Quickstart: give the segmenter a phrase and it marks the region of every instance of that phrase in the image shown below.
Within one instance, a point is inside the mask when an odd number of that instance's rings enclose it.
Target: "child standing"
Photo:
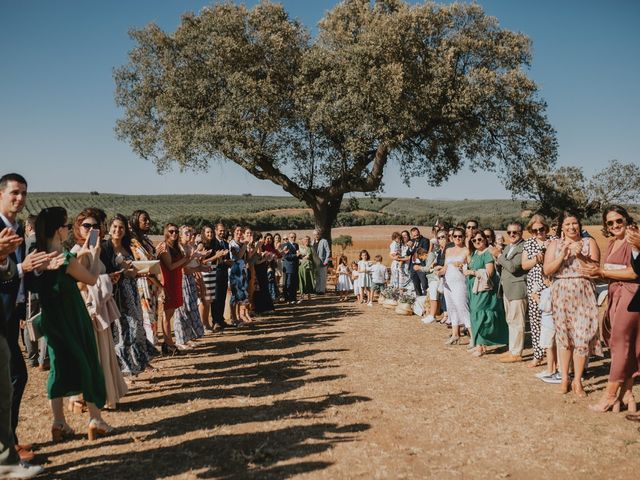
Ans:
[[[377,254],[374,258],[375,262],[371,269],[372,283],[372,296],[371,301],[375,301],[376,293],[380,293],[384,289],[389,278],[388,271],[386,266],[382,264],[382,256]]]
[[[350,274],[351,273],[347,264],[347,257],[343,254],[339,259],[339,264],[337,269],[338,279],[336,285],[336,289],[340,297],[340,301],[346,301],[348,296],[348,292],[353,289],[353,283],[351,279]]]
[[[539,372],[536,376],[546,383],[561,383],[561,379],[556,370],[556,354],[555,327],[552,313],[550,279],[547,277],[543,277],[545,288],[537,294],[539,297],[538,304],[541,314],[541,325],[540,346],[546,349],[547,367],[545,371]]]
[[[371,290],[372,284],[372,264],[370,261],[370,256],[367,250],[361,250],[358,263],[359,281],[362,292],[362,298],[361,303],[366,303],[370,306],[372,306]]]
[[[355,260],[351,264],[351,272],[353,283],[353,288],[354,294],[356,298],[355,303],[362,303],[362,289],[360,283],[358,268],[358,264]]]

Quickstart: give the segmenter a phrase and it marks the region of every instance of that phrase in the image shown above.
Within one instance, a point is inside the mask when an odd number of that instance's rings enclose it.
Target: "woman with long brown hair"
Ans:
[[[120,319],[112,324],[112,330],[116,351],[122,372],[126,376],[136,376],[150,366],[142,308],[136,282],[137,272],[132,265],[134,258],[131,248],[131,239],[127,218],[120,214],[116,214],[109,223],[109,239],[102,243],[101,259],[109,274],[120,273],[114,286],[114,295],[120,314]]]
[[[148,342],[149,355],[157,355],[158,353],[155,348],[157,331],[158,298],[163,288],[160,279],[153,273],[137,277],[137,286],[143,315],[144,327]],[[129,220],[130,231],[131,235],[131,250],[136,261],[149,261],[156,260],[156,250],[148,235],[151,228],[151,219],[149,213],[144,210],[136,210],[132,214]]]
[[[635,376],[640,376],[640,312],[629,312],[628,306],[640,287],[638,274],[634,270],[631,264],[632,254],[632,246],[626,239],[627,229],[635,229],[635,222],[623,206],[613,205],[603,211],[603,231],[606,237],[612,237],[606,253],[603,266],[595,265],[587,265],[581,270],[586,274],[609,281],[608,296],[608,307],[603,326],[603,334],[611,352],[611,362],[608,382],[602,397],[598,403],[590,406],[593,411],[620,410],[620,402],[632,412],[636,412],[636,404],[632,391]]]
[[[114,344],[111,327],[113,322],[119,321],[120,313],[112,294],[113,286],[119,279],[120,274],[106,274],[106,267],[99,257],[95,258],[89,255],[82,255],[77,258],[85,268],[98,276],[95,285],[77,282],[91,318],[97,345],[98,354],[105,381],[106,393],[105,408],[115,409],[120,399],[127,393],[128,389],[119,366]],[[73,235],[76,242],[71,252],[76,254],[83,251],[83,247],[92,231],[97,231],[98,244],[102,239],[106,231],[105,223],[106,215],[104,211],[94,208],[86,208],[79,213],[74,222]],[[77,412],[84,410],[84,401],[79,398],[70,397],[69,410]]]
[[[99,276],[93,271],[89,271],[77,260],[76,255],[65,249],[64,245],[72,225],[67,224],[67,212],[62,206],[42,209],[36,220],[36,246],[38,251],[61,254],[56,260],[57,267],[44,272],[37,283],[41,310],[41,328],[47,340],[50,356],[50,368],[47,387],[54,419],[51,431],[53,442],[71,438],[75,433],[65,420],[63,398],[81,392],[87,404],[90,416],[88,435],[90,440],[114,431],[102,418],[100,409],[104,406],[106,394],[104,378],[98,355],[95,337],[87,309],[76,282],[94,286]],[[93,267],[97,266],[100,249],[98,245],[89,247],[86,241],[78,255],[89,255]]]
[[[158,245],[157,250],[158,257],[161,262],[161,267],[163,276],[164,300],[164,316],[162,324],[163,336],[162,353],[165,355],[174,355],[179,352],[172,337],[172,332],[171,323],[175,310],[183,305],[182,280],[182,269],[192,258],[185,254],[182,249],[179,242],[179,230],[177,225],[173,223],[167,223],[164,228],[164,241]]]
[[[551,241],[546,251],[543,266],[544,275],[552,277],[551,294],[554,321],[556,328],[556,336],[559,346],[561,378],[561,393],[568,393],[570,387],[577,396],[586,397],[581,378],[589,355],[595,345],[598,326],[598,312],[593,281],[581,269],[586,265],[599,264],[600,254],[598,246],[593,238],[581,238],[582,226],[578,215],[569,211],[562,211],[558,218],[558,239]],[[569,382],[569,366],[573,359],[575,380]]]

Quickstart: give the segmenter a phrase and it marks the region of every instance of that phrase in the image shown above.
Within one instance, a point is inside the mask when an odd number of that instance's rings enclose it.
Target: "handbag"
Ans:
[[[476,274],[472,289],[473,293],[485,292],[493,290],[493,284],[485,269],[480,269],[476,271]]]
[[[41,327],[41,312],[32,315],[26,320],[26,327],[29,338],[31,342],[37,342],[43,335]],[[32,302],[31,295],[29,295],[28,304],[28,311],[31,315],[32,312]]]

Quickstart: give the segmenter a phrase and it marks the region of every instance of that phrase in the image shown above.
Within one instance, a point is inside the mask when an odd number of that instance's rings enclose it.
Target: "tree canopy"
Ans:
[[[640,201],[640,171],[636,165],[622,163],[617,160],[612,160],[602,170],[595,173],[590,179],[586,177],[582,168],[574,166],[565,166],[540,170],[533,170],[528,173],[525,180],[513,192],[523,197],[535,200],[538,212],[551,217],[556,216],[560,210],[566,209],[575,212],[585,218],[600,212],[605,207],[612,204],[629,204]]]
[[[495,171],[510,190],[518,186],[532,170],[545,170],[555,162],[557,149],[555,134],[546,117],[546,105],[525,70],[531,63],[531,43],[525,35],[505,30],[477,4],[409,4],[401,0],[345,0],[337,5],[320,21],[315,38],[298,21],[290,19],[283,6],[264,1],[252,8],[227,2],[217,3],[197,14],[185,13],[175,33],[163,32],[155,23],[129,32],[136,44],[129,56],[129,63],[115,70],[116,101],[125,113],[115,126],[119,138],[129,142],[136,155],[153,161],[160,172],[176,164],[180,169],[207,170],[210,161],[233,161],[259,179],[270,180],[313,208],[317,226],[326,230],[333,224],[344,195],[350,192],[378,193],[383,187],[383,174],[386,167],[397,169],[407,185],[413,177],[425,176],[430,185],[440,184],[467,164],[473,170]]]

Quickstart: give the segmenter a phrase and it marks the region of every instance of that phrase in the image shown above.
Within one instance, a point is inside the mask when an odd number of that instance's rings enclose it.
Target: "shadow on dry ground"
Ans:
[[[305,457],[330,449],[334,444],[355,441],[359,433],[371,428],[368,423],[353,423],[346,425],[322,421],[309,423],[306,419],[317,417],[328,409],[371,400],[365,397],[339,392],[307,398],[277,398],[285,394],[290,394],[308,383],[330,382],[345,375],[329,373],[340,365],[338,355],[342,350],[322,349],[322,344],[343,333],[336,329],[336,320],[348,313],[349,306],[326,308],[321,301],[300,308],[280,310],[251,329],[214,337],[187,356],[172,360],[170,369],[164,359],[156,362],[161,369],[159,375],[149,380],[154,390],[137,390],[127,396],[113,417],[136,415],[161,407],[170,411],[152,421],[138,422],[133,418],[129,425],[119,428],[116,436],[106,438],[98,443],[70,447],[43,445],[52,449],[47,460],[54,464],[47,468],[47,477],[64,479],[111,478],[155,478],[188,475],[199,478],[245,479],[250,478],[286,478],[295,474],[325,469],[331,462],[305,461]],[[300,424],[292,426],[290,421],[280,428],[250,427],[258,422],[276,422],[283,419],[302,419]],[[244,425],[248,431],[241,433],[214,433],[224,427]],[[258,405],[245,406],[233,399],[262,398],[266,401]],[[209,407],[191,410],[190,404],[194,399],[207,401]],[[194,372],[180,373],[180,363],[193,362]],[[174,375],[171,367],[178,367]]]

